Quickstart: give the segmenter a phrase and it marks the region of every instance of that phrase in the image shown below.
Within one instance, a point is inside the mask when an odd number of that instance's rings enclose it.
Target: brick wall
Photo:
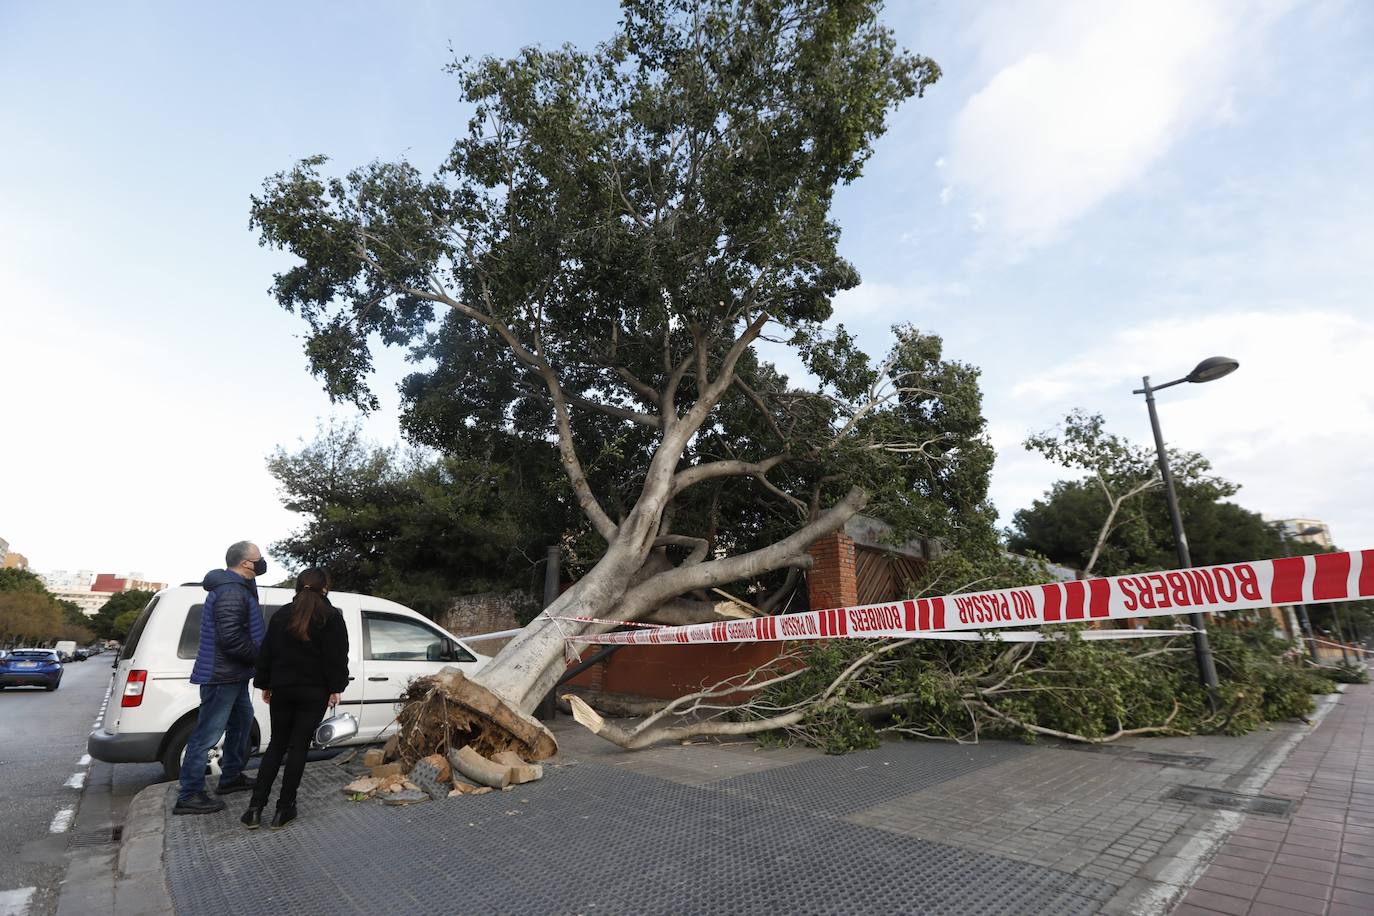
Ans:
[[[516,590],[507,592],[490,592],[456,597],[448,610],[441,614],[437,622],[455,636],[464,636],[510,629],[520,626],[516,616],[522,612],[527,618],[538,612],[541,604],[526,591]],[[479,647],[479,651],[490,651]]]
[[[664,646],[624,646],[606,659],[579,674],[568,683],[597,692],[660,699],[674,699],[700,690],[767,664],[789,648],[788,643],[707,644]]]
[[[856,565],[856,548],[854,540],[841,530],[812,544],[808,551],[815,561],[807,576],[810,609],[823,609],[850,606],[858,603]]]

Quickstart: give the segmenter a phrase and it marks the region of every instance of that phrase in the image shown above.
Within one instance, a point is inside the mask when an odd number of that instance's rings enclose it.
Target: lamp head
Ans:
[[[1215,356],[1206,359],[1199,363],[1186,377],[1187,381],[1194,383],[1210,382],[1225,376],[1236,370],[1239,365],[1238,361],[1227,357]]]

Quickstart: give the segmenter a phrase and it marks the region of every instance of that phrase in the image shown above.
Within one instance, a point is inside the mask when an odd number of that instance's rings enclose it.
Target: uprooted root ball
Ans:
[[[446,668],[438,674],[414,679],[402,695],[403,705],[398,715],[397,755],[407,772],[420,759],[436,753],[444,755],[467,745],[486,758],[504,751],[511,751],[529,761],[545,759],[556,751],[557,746],[551,734],[536,721],[515,711],[489,691],[467,679],[457,668]]]

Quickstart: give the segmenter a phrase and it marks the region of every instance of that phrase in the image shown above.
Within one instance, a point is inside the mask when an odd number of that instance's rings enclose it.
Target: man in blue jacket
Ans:
[[[224,737],[220,779],[216,791],[218,795],[253,789],[256,781],[241,772],[247,760],[254,716],[250,688],[257,656],[265,631],[254,579],[267,571],[260,549],[249,541],[233,543],[226,553],[226,569],[209,571],[202,584],[208,593],[203,606],[198,651],[189,682],[199,685],[201,702],[196,726],[187,742],[181,768],[179,794],[173,814],[206,814],[225,809],[224,801],[206,795],[204,774],[210,750]]]

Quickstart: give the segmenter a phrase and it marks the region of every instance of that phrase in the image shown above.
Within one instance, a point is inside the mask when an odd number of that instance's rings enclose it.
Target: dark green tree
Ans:
[[[0,568],[0,592],[27,592],[41,594],[49,594],[41,578],[36,574],[30,571],[16,568]]]
[[[38,644],[60,639],[73,639],[84,644],[94,638],[88,620],[73,603],[56,599],[47,590],[39,576],[27,570],[0,568],[0,644]]]
[[[135,589],[113,594],[90,620],[90,626],[101,639],[124,639],[118,632],[117,621],[121,615],[131,611],[142,612],[155,593],[149,591]]]
[[[898,49],[873,0],[625,0],[619,32],[594,50],[528,48],[511,58],[461,62],[452,68],[474,116],[439,171],[430,178],[408,163],[372,163],[339,177],[324,174],[325,157],[313,157],[270,179],[251,211],[263,243],[295,255],[297,264],[276,277],[274,295],[309,324],[309,362],[331,396],[374,407],[367,383],[373,340],[402,345],[424,338],[436,311],[479,327],[503,348],[502,370],[551,413],[561,465],[588,527],[603,542],[596,560],[552,610],[633,620],[681,595],[806,564],[805,546],[840,525],[869,499],[851,480],[894,473],[859,466],[900,464],[882,420],[922,387],[894,361],[876,368],[849,341],[825,334],[833,295],[858,283],[857,271],[837,253],[839,229],[829,216],[836,187],[858,178],[891,109],[937,79],[936,64]],[[674,503],[695,488],[715,486],[742,477],[796,513],[789,535],[758,549],[733,552],[734,545],[683,532]],[[528,711],[549,691],[563,655],[559,629],[536,624],[513,640],[479,679],[518,709]],[[754,354],[753,345],[767,332],[793,345],[820,385],[798,391]],[[771,439],[720,443],[734,452],[707,458],[697,446],[716,442],[724,412],[752,409]],[[588,469],[615,461],[637,474],[613,492],[598,492]]]
[[[1012,550],[1033,552],[1091,574],[1111,575],[1133,570],[1168,568],[1176,564],[1173,536],[1154,451],[1107,432],[1102,417],[1074,411],[1057,430],[1029,437],[1025,446],[1070,469],[1088,471],[1084,478],[1056,482],[1046,496],[1014,514],[1007,541]],[[1281,552],[1277,534],[1259,516],[1227,501],[1240,487],[1212,475],[1209,461],[1197,453],[1170,450],[1169,459],[1193,562],[1202,565],[1277,556]]]
[[[320,565],[329,571],[336,588],[381,595],[437,616],[455,594],[530,585],[533,565],[549,544],[558,543],[575,507],[551,490],[558,470],[555,448],[547,442],[513,442],[510,449],[483,458],[401,451],[366,443],[356,425],[325,427],[315,440],[292,454],[280,449],[267,463],[280,486],[285,506],[305,516],[305,524],[271,549],[296,569]]]

